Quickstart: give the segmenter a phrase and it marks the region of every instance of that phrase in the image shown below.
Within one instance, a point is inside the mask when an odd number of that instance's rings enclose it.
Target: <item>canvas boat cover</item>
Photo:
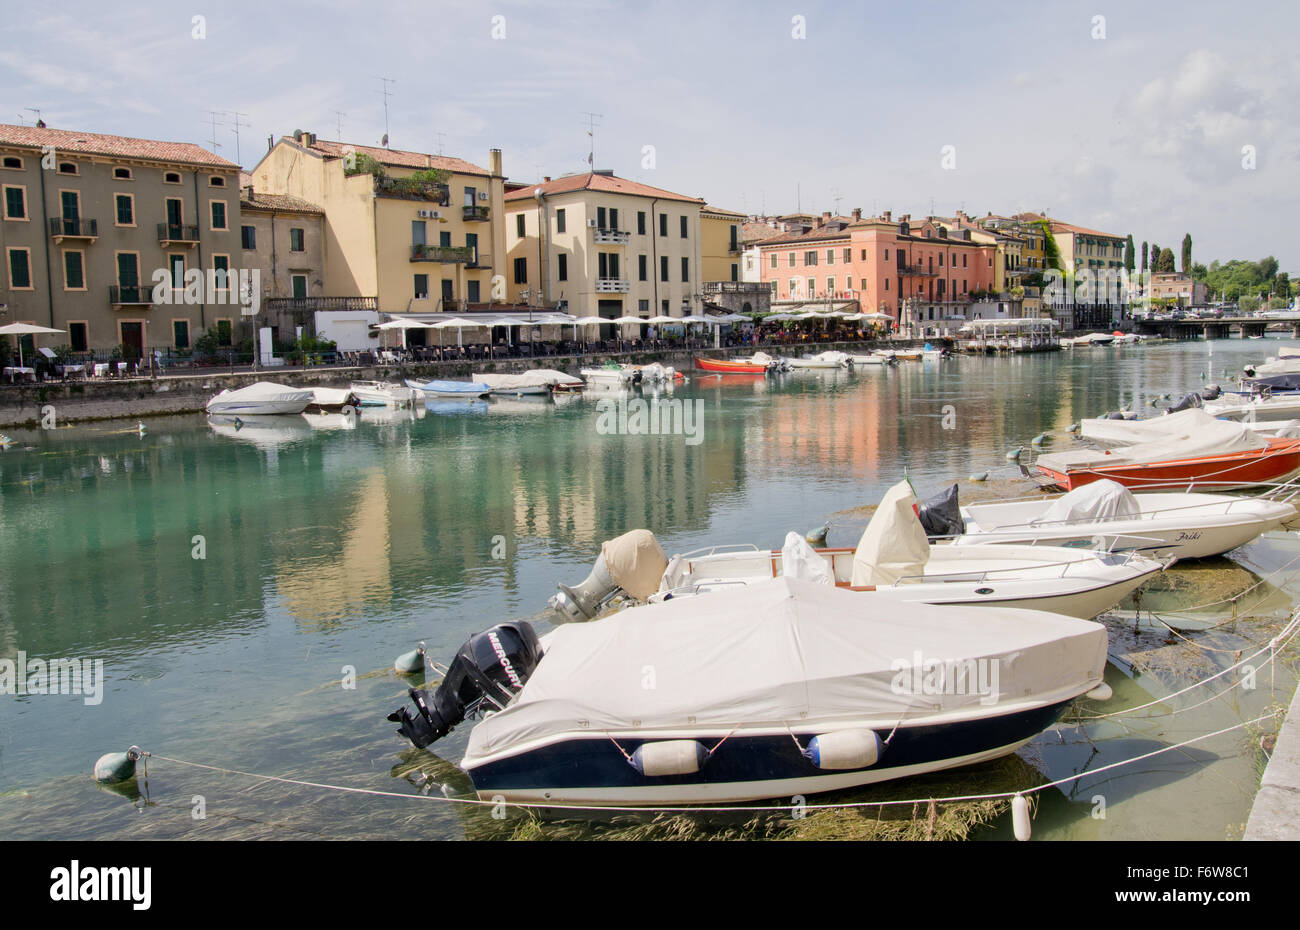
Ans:
[[[725,732],[740,726],[796,727],[802,731],[822,723],[878,720],[883,727],[914,717],[961,711],[987,713],[999,702],[1061,702],[1084,692],[1101,680],[1107,656],[1107,632],[1100,624],[1033,610],[911,604],[901,613],[894,603],[793,578],[779,577],[736,589],[734,593],[679,598],[626,610],[595,622],[563,625],[548,635],[545,656],[514,701],[502,711],[487,716],[472,730],[462,767],[468,769],[495,753],[522,749],[525,743],[565,735],[601,738],[602,734],[632,731],[651,737],[654,731],[687,728]],[[930,693],[910,670],[941,662],[957,693]],[[654,670],[654,688],[644,687],[647,666]],[[970,677],[984,668],[984,688]]]
[[[294,387],[276,383],[260,381],[242,388],[224,390],[217,395],[224,401],[237,400],[243,402],[267,402],[298,399],[305,395],[312,395],[312,390]]]
[[[917,502],[908,481],[904,479],[886,493],[859,541],[855,554],[851,585],[893,585],[906,577],[913,581],[920,581],[929,558],[929,541],[915,510]]]
[[[1140,517],[1141,511],[1137,498],[1122,485],[1107,478],[1083,486],[1068,493],[1052,502],[1040,516],[1030,521],[1031,525],[1104,521]]]
[[[796,578],[823,585],[834,585],[835,581],[830,565],[799,533],[793,531],[788,533],[781,551],[783,576]]]
[[[548,369],[535,369],[520,373],[492,373],[480,372],[472,374],[473,382],[489,385],[493,390],[511,390],[542,385],[579,385],[583,383],[581,379],[561,371]]]
[[[759,351],[754,353],[750,360],[753,364],[764,365],[770,365],[776,361],[776,359],[765,352]]]
[[[1085,420],[1082,431],[1085,437],[1129,443],[1110,450],[1077,450],[1039,455],[1034,464],[1062,473],[1072,468],[1126,465],[1174,460],[1263,449],[1268,445],[1268,438],[1240,423],[1215,419],[1200,409],[1191,409],[1174,414],[1140,421],[1109,421]]]
[[[666,555],[650,530],[636,529],[603,543],[601,553],[611,579],[633,597],[643,601],[659,589],[660,582],[668,563]]]

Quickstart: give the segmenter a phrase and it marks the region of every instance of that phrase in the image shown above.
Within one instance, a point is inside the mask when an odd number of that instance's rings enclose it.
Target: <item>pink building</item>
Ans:
[[[996,245],[971,241],[969,230],[953,230],[927,219],[914,223],[905,215],[895,222],[888,211],[880,217],[863,219],[857,209],[851,218],[823,215],[819,223],[806,232],[781,235],[759,242],[763,282],[775,282],[774,301],[791,301],[829,299],[856,300],[864,312],[888,312],[896,321],[926,329],[926,323],[964,318],[973,292],[989,292],[995,284]]]

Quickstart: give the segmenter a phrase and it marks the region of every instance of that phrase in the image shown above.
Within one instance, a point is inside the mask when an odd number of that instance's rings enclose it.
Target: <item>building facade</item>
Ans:
[[[260,305],[257,317],[249,319],[248,325],[269,326],[276,342],[291,342],[302,332],[312,332],[314,322],[312,298],[324,296],[326,255],[323,209],[296,196],[261,193],[250,183],[240,188],[240,239],[242,268],[257,269],[260,286]]]
[[[458,158],[321,140],[311,133],[299,132],[279,140],[250,173],[255,191],[290,196],[320,207],[324,214],[323,247],[326,256],[323,293],[308,298],[324,306],[334,298],[373,298],[378,311],[388,313],[457,311],[493,301],[492,283],[504,256],[504,181],[500,149],[490,150],[487,170]]]
[[[741,268],[745,215],[706,205],[700,212],[702,279],[706,284],[712,282],[741,282]]]
[[[27,126],[0,125],[0,186],[3,196],[0,241],[6,267],[0,281],[1,323],[28,322],[65,331],[28,340],[26,348],[68,346],[75,352],[138,359],[155,350],[187,352],[205,331],[214,329],[228,346],[243,310],[238,284],[241,265],[238,166],[196,145]]]
[[[700,199],[620,178],[604,170],[552,179],[506,194],[506,288],[511,303],[565,310],[577,317],[680,316],[701,311],[703,304],[701,210],[704,204]]]

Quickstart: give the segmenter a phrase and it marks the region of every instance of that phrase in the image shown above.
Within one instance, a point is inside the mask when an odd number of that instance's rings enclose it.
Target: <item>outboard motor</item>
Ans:
[[[656,591],[669,562],[650,530],[636,529],[603,543],[600,554],[587,578],[579,585],[571,587],[562,583],[557,585],[559,591],[548,600],[548,604],[557,615],[557,622],[579,622],[594,619],[615,596],[624,594],[643,602]]]
[[[388,720],[399,723],[398,732],[406,737],[418,748],[423,748],[446,735],[468,715],[474,714],[485,700],[496,708],[503,708],[524,685],[541,660],[543,653],[538,636],[529,622],[511,620],[474,635],[460,648],[445,677],[430,700],[426,701],[426,693],[416,688],[408,690],[418,712],[415,716],[404,706],[387,715]]]
[[[610,576],[602,553],[596,560],[587,578],[577,586],[569,586],[562,583],[558,584],[558,592],[548,600],[548,606],[557,613],[563,622],[578,622],[593,619],[607,600],[621,590]]]
[[[958,501],[958,485],[954,484],[945,491],[927,499],[918,506],[918,517],[928,537],[948,537],[960,535],[966,532]]]
[[[1204,401],[1212,401],[1217,399],[1221,396],[1222,392],[1221,386],[1216,383],[1212,383],[1205,386],[1200,395]]]
[[[1194,392],[1185,394],[1177,403],[1165,410],[1166,414],[1170,414],[1180,412],[1187,409],[1198,408],[1202,406],[1202,398],[1200,394]]]

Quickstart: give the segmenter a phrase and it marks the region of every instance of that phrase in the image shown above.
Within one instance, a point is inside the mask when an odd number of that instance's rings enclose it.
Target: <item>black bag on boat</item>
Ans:
[[[944,492],[927,499],[919,505],[918,516],[928,537],[944,537],[960,535],[965,531],[964,521],[961,515],[958,499],[958,485],[954,484]]]
[[[1175,405],[1165,409],[1167,414],[1176,413],[1185,410],[1202,406],[1202,396],[1198,393],[1193,392],[1185,394]]]

